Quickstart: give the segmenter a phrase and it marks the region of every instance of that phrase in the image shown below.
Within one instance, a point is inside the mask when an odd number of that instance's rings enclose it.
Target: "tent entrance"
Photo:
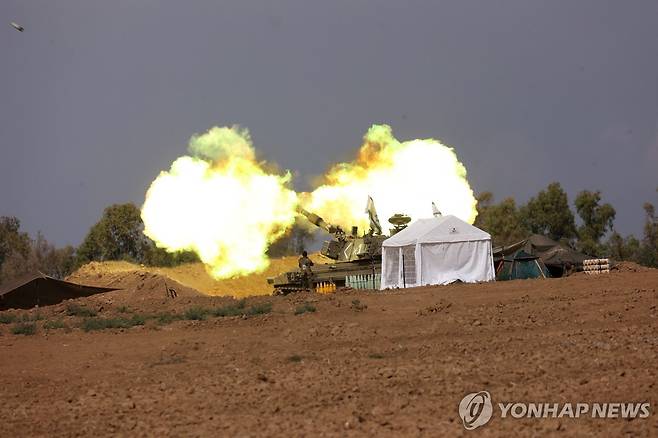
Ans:
[[[415,250],[415,246],[408,246],[402,248],[402,269],[403,285],[405,288],[409,286],[413,286],[417,284],[416,265]]]
[[[382,273],[382,279],[384,284],[398,284],[400,275],[400,252],[398,248],[393,249],[386,252],[386,257],[383,258]]]
[[[496,280],[526,279],[535,278],[546,278],[551,276],[548,270],[541,260],[536,256],[529,254],[522,250],[519,250],[510,258],[505,257],[504,259],[499,261],[496,271]]]

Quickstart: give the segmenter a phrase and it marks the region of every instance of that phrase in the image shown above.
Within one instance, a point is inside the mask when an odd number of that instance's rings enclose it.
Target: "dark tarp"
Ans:
[[[496,281],[505,280],[539,278],[545,278],[550,277],[549,271],[539,257],[534,255],[529,254],[522,250],[519,250],[510,257],[506,256],[495,263],[496,269]]]
[[[17,308],[28,309],[37,306],[44,306],[56,304],[68,299],[93,295],[99,293],[117,290],[116,288],[110,288],[82,285],[53,278],[39,272],[26,275],[0,287],[0,310],[12,308]]]
[[[493,248],[493,255],[495,263],[506,257],[511,258],[517,251],[522,250],[531,255],[539,257],[549,270],[552,276],[557,277],[562,276],[569,267],[574,270],[581,269],[583,260],[591,258],[557,242],[543,235],[533,234],[526,239],[508,246],[499,247]]]

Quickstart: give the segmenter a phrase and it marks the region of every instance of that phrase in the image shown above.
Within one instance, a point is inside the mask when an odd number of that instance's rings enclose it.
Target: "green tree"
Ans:
[[[490,234],[495,245],[507,245],[521,240],[527,237],[529,230],[522,224],[520,213],[513,198],[506,198],[498,204],[493,204],[493,195],[489,192],[483,192],[477,196],[478,204],[478,213],[474,225],[486,231]]]
[[[31,240],[28,234],[20,231],[20,221],[15,217],[2,216],[0,219],[0,283],[4,282],[28,272],[30,268],[28,265],[31,249]]]
[[[615,231],[613,231],[610,236],[603,250],[604,254],[615,260],[637,261],[640,251],[640,241],[632,235],[630,235],[625,238]]]
[[[32,247],[30,260],[30,264],[43,273],[58,279],[62,279],[72,272],[75,266],[75,248],[69,245],[59,249],[47,241],[40,231],[36,238],[32,243]]]
[[[125,260],[157,266],[174,266],[182,263],[195,262],[199,260],[197,255],[192,251],[170,252],[156,246],[154,242],[143,234],[144,227],[139,208],[131,203],[112,205],[106,208],[99,222],[92,226],[86,237],[77,250],[76,264],[79,266],[90,261]]]
[[[486,209],[492,205],[494,198],[493,192],[486,191],[480,193],[476,196],[478,216],[487,210]],[[477,223],[477,217],[476,220]]]
[[[570,240],[576,237],[576,230],[574,216],[569,207],[568,198],[566,193],[557,181],[548,185],[546,189],[539,192],[535,197],[531,198],[525,206],[521,207],[520,211],[521,221],[525,227],[533,233],[546,235],[555,240]]]
[[[647,266],[658,266],[658,218],[656,215],[655,206],[651,203],[648,202],[644,204],[645,216],[644,235],[638,258],[638,262]]]
[[[129,260],[140,263],[145,262],[148,254],[149,242],[143,234],[143,225],[138,207],[131,203],[124,204],[114,204],[105,209],[101,218],[90,230],[77,251],[77,258],[78,264],[83,264],[93,260],[99,261],[110,260]]]
[[[30,248],[30,239],[28,234],[20,231],[20,221],[15,217],[2,216],[0,219],[0,265],[2,265],[7,257],[16,252],[26,257],[28,256]]]
[[[69,246],[62,248],[57,248],[48,242],[40,232],[34,240],[25,232],[20,231],[20,221],[14,217],[0,217],[0,282],[7,281],[37,270],[47,275],[62,279],[72,271],[74,264],[74,248]]]
[[[196,253],[192,251],[170,252],[162,248],[157,247],[154,242],[150,241],[146,253],[145,263],[152,266],[165,266],[169,267],[187,263],[199,262],[200,260]]]
[[[593,192],[584,190],[580,192],[575,200],[575,204],[576,210],[583,223],[578,229],[578,249],[584,253],[596,256],[600,256],[604,252],[604,248],[600,243],[600,239],[610,230],[612,229],[616,212],[610,203],[600,204],[601,198],[599,190]]]

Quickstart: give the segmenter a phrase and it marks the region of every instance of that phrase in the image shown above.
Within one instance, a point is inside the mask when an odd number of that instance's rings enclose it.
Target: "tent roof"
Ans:
[[[531,234],[527,239],[537,250],[543,251],[554,248],[556,246],[560,244],[546,236],[539,234]]]
[[[0,297],[1,297],[26,284],[36,279],[41,278],[48,278],[48,276],[44,274],[37,270],[35,270],[19,276],[9,281],[4,282],[0,286]]]
[[[116,288],[98,287],[78,284],[56,279],[48,276],[40,272],[36,271],[27,274],[3,285],[0,289],[0,310],[8,308],[30,308],[36,305],[45,305],[56,304],[66,299],[88,296],[98,293],[116,290]]]
[[[582,261],[589,257],[563,245],[543,235],[534,234],[521,241],[507,246],[495,247],[493,253],[495,259],[499,259],[503,257],[507,258],[522,248],[526,253],[536,255],[547,265],[554,266],[560,266],[567,262],[576,265],[582,264]]]
[[[504,260],[507,261],[512,261],[516,260],[518,261],[539,259],[539,256],[532,254],[530,254],[525,251],[521,249],[517,251],[517,252],[505,257]]]
[[[454,242],[473,241],[490,240],[491,238],[489,234],[470,224],[452,215],[437,217],[416,220],[406,228],[387,239],[383,243],[383,247],[399,247],[411,245],[418,243],[433,243]]]

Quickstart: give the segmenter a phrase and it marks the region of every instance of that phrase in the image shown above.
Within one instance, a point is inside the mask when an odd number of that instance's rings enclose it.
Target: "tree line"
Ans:
[[[111,205],[105,209],[100,220],[91,227],[81,244],[76,248],[72,246],[57,248],[46,240],[40,232],[34,239],[20,229],[20,221],[14,217],[0,217],[0,283],[37,271],[56,278],[62,279],[82,265],[92,261],[125,260],[130,262],[154,266],[172,266],[187,262],[199,261],[195,253],[188,251],[172,253],[156,246],[154,242],[143,234],[144,227],[138,207],[131,203]]]
[[[513,198],[507,198],[496,204],[492,192],[484,192],[478,195],[478,215],[474,225],[490,233],[495,245],[508,245],[523,239],[532,233],[542,234],[593,257],[607,257],[617,260],[633,261],[648,266],[658,266],[658,218],[653,204],[646,202],[643,207],[645,218],[643,236],[639,238],[632,235],[623,236],[614,229],[616,211],[611,204],[602,202],[601,192],[584,190],[577,194],[574,200],[575,211],[580,219],[580,225],[577,224],[566,193],[558,182],[553,182],[523,205],[518,206]]]
[[[558,182],[550,184],[525,204],[518,207],[513,198],[507,198],[495,204],[492,192],[484,192],[478,195],[478,214],[475,225],[491,234],[495,245],[506,245],[522,240],[532,233],[542,234],[591,256],[634,261],[647,266],[658,266],[658,219],[654,205],[647,201],[643,206],[645,218],[643,236],[638,238],[632,235],[622,236],[613,228],[616,211],[612,205],[603,202],[599,191],[580,191],[572,204],[581,222],[578,226],[566,193]],[[198,261],[197,255],[189,251],[171,253],[156,246],[154,242],[143,234],[144,227],[138,207],[131,203],[111,205],[105,209],[99,221],[91,227],[83,241],[77,248],[70,246],[57,248],[40,233],[34,238],[20,229],[20,221],[14,217],[0,217],[0,284],[35,270],[57,278],[63,278],[83,264],[94,261],[122,260],[153,266],[173,266],[183,263]],[[301,224],[295,224],[284,237],[270,247],[268,254],[273,257],[297,254],[312,240],[313,234]]]

